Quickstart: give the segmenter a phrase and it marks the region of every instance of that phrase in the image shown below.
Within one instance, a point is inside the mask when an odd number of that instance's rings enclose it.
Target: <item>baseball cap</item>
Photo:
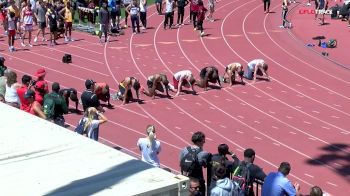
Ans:
[[[94,84],[96,83],[91,79],[87,79],[85,82],[85,87],[87,88],[89,88]]]
[[[35,92],[32,90],[29,89],[25,92],[24,97],[26,99],[27,99],[35,96]]]
[[[41,77],[46,75],[46,70],[43,68],[41,68],[37,70],[35,74],[36,77]]]

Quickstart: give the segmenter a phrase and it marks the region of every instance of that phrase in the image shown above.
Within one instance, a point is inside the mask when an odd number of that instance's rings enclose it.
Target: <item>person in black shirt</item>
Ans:
[[[69,106],[69,99],[74,102],[75,102],[75,109],[77,113],[78,111],[78,103],[79,101],[77,95],[77,90],[73,88],[69,88],[67,89],[61,89],[59,92],[60,95],[64,98],[68,108]]]
[[[226,168],[226,172],[225,177],[230,178],[231,178],[231,175],[239,164],[240,160],[237,157],[233,152],[229,151],[229,148],[227,144],[220,144],[218,147],[218,154],[213,154],[210,159],[210,164],[208,168],[208,170],[210,178],[208,178],[208,187],[210,187],[210,189],[214,187],[216,182],[216,179],[214,175],[215,173],[215,169],[219,167],[219,166],[223,166]],[[226,155],[230,155],[234,161],[230,161],[226,156]]]
[[[88,78],[85,82],[85,84],[86,90],[82,93],[81,98],[82,103],[84,112],[90,107],[95,107],[98,111],[103,112],[104,112],[104,110],[101,106],[96,94],[94,93],[95,83],[93,80],[89,79]]]
[[[217,68],[213,66],[208,66],[210,67],[204,67],[200,72],[200,80],[196,81],[196,85],[202,88],[206,91],[210,81],[211,84],[212,83],[218,83],[218,84],[221,89],[221,84],[220,82],[218,70]]]

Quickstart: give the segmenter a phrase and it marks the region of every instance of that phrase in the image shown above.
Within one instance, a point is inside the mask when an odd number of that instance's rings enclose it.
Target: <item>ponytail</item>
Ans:
[[[152,147],[153,143],[154,142],[156,138],[155,131],[155,127],[152,125],[148,125],[146,130],[147,132],[148,137],[147,135],[147,137],[149,141],[148,145],[147,145],[149,148]]]

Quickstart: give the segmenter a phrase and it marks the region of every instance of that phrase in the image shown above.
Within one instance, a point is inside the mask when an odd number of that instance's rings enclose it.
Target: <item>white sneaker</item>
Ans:
[[[74,42],[75,40],[73,38],[69,37],[69,41]]]
[[[29,47],[33,47],[33,45],[32,44],[28,44]]]
[[[21,41],[21,46],[23,47],[27,46],[22,42]]]
[[[286,27],[282,25],[280,26],[278,27],[280,28],[284,28]]]
[[[308,3],[305,5],[310,6],[311,6],[311,3]]]
[[[34,40],[34,42],[37,42],[37,39],[39,38],[35,37]]]
[[[200,36],[203,37],[205,35],[204,31],[200,33]]]
[[[69,41],[68,37],[65,37],[65,42],[68,42]]]

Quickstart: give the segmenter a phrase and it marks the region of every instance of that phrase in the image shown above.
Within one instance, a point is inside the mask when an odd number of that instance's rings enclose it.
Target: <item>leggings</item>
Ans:
[[[133,15],[131,15],[132,29],[135,34],[135,28],[137,28],[137,32],[140,33],[139,18],[137,14]]]
[[[147,26],[147,12],[140,12],[140,19],[143,26],[145,29]]]
[[[264,4],[264,11],[269,10],[270,6],[270,0],[263,0]]]
[[[177,24],[182,24],[183,22],[184,12],[185,8],[183,7],[178,7],[178,11]]]
[[[286,18],[288,10],[289,9],[283,9],[282,12],[282,17],[283,21],[282,26],[284,26],[285,28],[286,23],[289,23],[289,20],[288,22]]]
[[[194,28],[197,28],[197,18],[198,12],[192,12],[192,16],[193,24]]]
[[[171,28],[173,24],[173,12],[168,12],[170,13],[165,13],[165,17],[164,26],[165,29],[168,24],[168,20],[170,20],[169,28]]]

